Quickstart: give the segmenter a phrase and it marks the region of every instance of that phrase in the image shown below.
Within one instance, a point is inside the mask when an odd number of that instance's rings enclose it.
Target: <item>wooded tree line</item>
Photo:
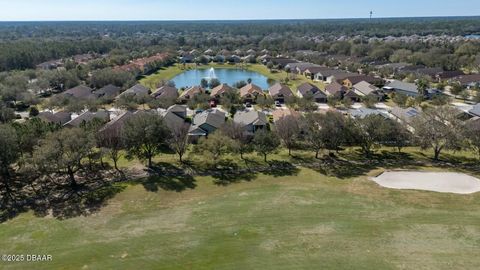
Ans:
[[[61,128],[55,125],[45,123],[38,119],[29,120],[24,123],[0,124],[0,199],[2,203],[0,210],[0,219],[4,218],[4,211],[14,210],[20,204],[36,203],[21,196],[27,194],[41,194],[53,202],[78,196],[109,184],[106,179],[122,179],[124,172],[118,161],[124,158],[141,160],[153,171],[157,166],[153,159],[160,154],[175,153],[181,163],[185,162],[185,155],[201,157],[201,168],[216,171],[226,154],[235,155],[248,164],[250,160],[246,154],[255,153],[262,157],[266,164],[270,164],[269,157],[284,147],[292,155],[299,150],[312,152],[317,159],[336,159],[337,153],[354,146],[365,155],[366,160],[374,157],[376,151],[381,147],[391,147],[399,151],[408,146],[414,146],[434,151],[433,160],[439,160],[443,150],[470,150],[480,158],[480,125],[467,125],[455,118],[455,113],[450,107],[439,107],[425,110],[407,126],[395,120],[387,119],[380,115],[370,115],[363,118],[347,118],[336,112],[328,112],[324,114],[310,113],[302,117],[287,116],[277,121],[273,127],[256,130],[254,135],[246,133],[243,127],[229,120],[218,130],[192,145],[188,133],[190,124],[184,123],[168,127],[161,116],[155,113],[139,112],[130,117],[124,124],[116,128],[102,129],[103,121],[94,121],[77,128]],[[196,166],[189,160],[189,167]]]

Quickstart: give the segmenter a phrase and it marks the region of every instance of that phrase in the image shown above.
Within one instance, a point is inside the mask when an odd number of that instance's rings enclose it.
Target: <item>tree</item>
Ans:
[[[33,106],[30,108],[29,115],[30,117],[34,117],[39,115],[39,112],[37,108]]]
[[[464,89],[460,83],[454,83],[452,84],[451,85],[450,90],[451,94],[455,95],[455,96],[460,94]]]
[[[112,128],[99,132],[97,138],[98,142],[98,145],[103,148],[104,151],[113,162],[116,171],[122,173],[118,166],[118,162],[122,156],[120,151],[124,149],[123,133],[123,129],[119,128]]]
[[[383,141],[385,141],[387,133],[389,128],[387,120],[383,116],[379,115],[369,115],[363,118],[356,118],[352,121],[351,130],[351,134],[350,138],[357,144],[361,147],[363,153],[368,157],[372,154],[373,150],[379,147]]]
[[[13,126],[16,130],[19,147],[19,151],[23,157],[27,153],[31,154],[36,146],[41,139],[44,139],[48,132],[52,132],[58,129],[57,125],[45,122],[37,118],[33,118],[23,123],[14,123]]]
[[[284,146],[288,149],[289,156],[291,156],[291,151],[298,143],[298,138],[300,133],[300,129],[297,118],[293,116],[289,115],[282,118],[275,123],[275,129],[276,133],[282,142]]]
[[[306,118],[306,137],[309,147],[315,151],[315,157],[319,159],[319,154],[322,149],[326,149],[336,151],[338,151],[341,145],[345,142],[347,125],[345,119],[341,113],[329,111],[325,114],[308,114]]]
[[[414,138],[418,145],[423,149],[433,148],[434,152],[434,160],[438,160],[442,150],[447,149],[457,150],[461,148],[461,144],[462,140],[461,136],[463,128],[461,121],[456,118],[457,113],[452,107],[445,106],[434,108],[427,108],[418,116],[413,119],[412,124],[414,131]]]
[[[263,155],[265,163],[266,161],[267,163],[267,155],[277,150],[281,143],[280,140],[276,134],[266,129],[261,129],[256,132],[254,136],[253,141],[254,148],[257,152],[259,155]]]
[[[203,78],[202,78],[200,82],[201,87],[204,88],[208,88],[209,84],[207,79]]]
[[[216,165],[221,157],[223,155],[229,152],[231,148],[230,149],[231,144],[231,140],[220,132],[215,132],[207,137],[209,138],[205,137],[200,138],[199,143],[196,145],[195,152],[205,155],[205,160],[211,162]]]
[[[70,186],[74,191],[78,189],[79,185],[75,177],[76,173],[82,169],[82,160],[87,157],[93,145],[91,138],[82,128],[73,128],[71,129],[63,129],[49,134],[45,139],[41,140],[40,144],[34,151],[32,155],[32,161],[35,167],[42,173],[46,175],[56,174],[66,176]]]
[[[374,108],[376,103],[378,102],[378,100],[375,96],[371,95],[367,95],[367,96],[362,97],[362,101],[364,105],[368,108]]]
[[[158,115],[145,112],[141,112],[136,114],[127,120],[125,123],[123,131],[123,137],[128,158],[136,157],[140,160],[146,160],[149,168],[153,167],[152,158],[161,152],[165,147],[169,139],[170,133],[163,121],[163,118]]]
[[[209,84],[210,88],[214,88],[220,85],[222,83],[216,78],[214,78],[210,80]]]
[[[271,70],[274,68],[274,63],[270,61],[267,63],[267,67],[270,71]]]
[[[322,115],[317,113],[316,113],[306,115],[305,122],[305,127],[307,128],[306,135],[306,140],[310,148],[315,151],[315,158],[319,159],[319,154],[321,150],[325,148],[325,145],[322,130],[322,123],[321,119]]]
[[[422,96],[427,96],[427,90],[429,86],[429,82],[425,79],[421,78],[423,79],[419,79],[416,84],[418,89],[418,91],[421,95]]]
[[[477,121],[468,124],[465,129],[465,137],[467,141],[467,144],[468,148],[478,155],[479,160],[480,158],[480,125],[479,121]]]
[[[179,157],[179,161],[183,164],[183,157],[187,150],[189,145],[189,140],[188,136],[190,125],[186,123],[182,123],[180,124],[176,124],[172,127],[171,131],[171,135],[169,140],[168,143],[170,147]]]
[[[273,108],[274,104],[274,99],[269,96],[262,95],[258,95],[256,99],[256,102],[259,107],[264,110]]]
[[[244,127],[232,121],[228,121],[221,127],[220,132],[232,140],[232,151],[239,154],[241,159],[244,160],[244,154],[251,152],[253,150],[251,143],[252,138],[245,131]]]
[[[345,108],[349,108],[352,107],[353,103],[351,98],[345,97],[342,100],[342,104],[343,104]]]
[[[400,93],[394,93],[393,98],[393,102],[397,104],[399,106],[403,108],[405,108],[407,104],[408,96],[404,94]]]
[[[387,146],[396,147],[398,150],[398,152],[401,152],[403,148],[409,145],[411,141],[412,134],[410,133],[405,125],[399,122],[391,120],[387,120],[387,125],[385,130],[387,133],[385,136],[385,143]]]
[[[15,114],[13,109],[7,107],[2,103],[4,102],[0,102],[0,123],[5,123],[9,122],[14,119],[15,119]]]
[[[0,124],[0,176],[3,180],[3,184],[6,190],[7,194],[10,194],[10,186],[9,182],[11,177],[10,169],[11,171],[11,165],[16,162],[20,155],[16,131],[12,126],[4,124]]]
[[[135,110],[138,108],[139,104],[138,104],[136,99],[130,95],[121,95],[115,102],[115,107],[127,110]]]

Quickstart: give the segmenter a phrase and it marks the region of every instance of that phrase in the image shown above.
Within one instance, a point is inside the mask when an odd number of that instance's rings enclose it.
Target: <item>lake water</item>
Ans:
[[[465,38],[472,39],[480,39],[480,35],[478,34],[471,34],[473,35],[469,35],[465,36]]]
[[[268,89],[269,86],[267,82],[267,78],[259,73],[240,69],[235,69],[218,68],[214,69],[215,77],[222,83],[226,83],[231,86],[240,81],[246,81],[250,78],[253,83],[257,85],[263,89]],[[179,89],[183,87],[189,87],[193,86],[200,85],[202,78],[207,78],[211,76],[211,69],[195,69],[193,70],[186,71],[178,75],[171,80],[175,83],[175,86]]]

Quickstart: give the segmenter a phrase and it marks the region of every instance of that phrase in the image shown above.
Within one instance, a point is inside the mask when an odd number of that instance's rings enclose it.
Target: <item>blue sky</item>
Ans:
[[[427,16],[469,16],[480,15],[480,0],[384,0],[300,0],[0,0],[0,21],[27,20],[195,20],[218,19],[275,19],[332,18],[357,18],[368,17],[369,11],[373,9],[375,17],[404,17]]]

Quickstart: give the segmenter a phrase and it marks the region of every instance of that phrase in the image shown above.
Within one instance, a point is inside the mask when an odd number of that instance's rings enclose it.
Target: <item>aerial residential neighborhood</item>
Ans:
[[[158,1],[32,1],[19,0],[1,4],[0,23],[0,269],[466,269],[479,269],[480,205],[480,5],[464,0],[449,4],[445,1],[382,3],[370,0],[334,2],[301,0],[296,3],[285,1]]]

